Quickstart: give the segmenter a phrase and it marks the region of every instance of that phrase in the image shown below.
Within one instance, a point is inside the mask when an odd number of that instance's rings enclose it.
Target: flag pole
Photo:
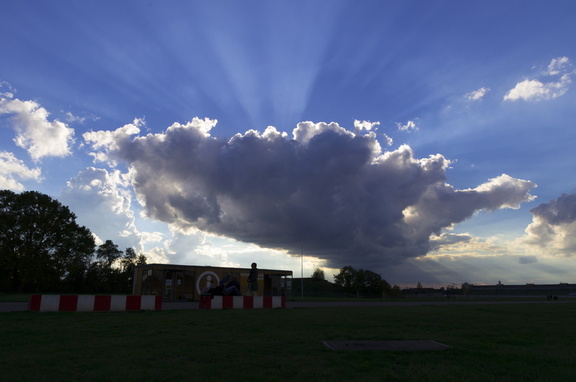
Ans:
[[[303,245],[301,245],[301,296],[302,300],[304,296],[304,290],[303,273]]]

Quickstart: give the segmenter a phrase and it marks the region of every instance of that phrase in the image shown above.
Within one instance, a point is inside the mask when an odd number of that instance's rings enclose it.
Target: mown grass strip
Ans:
[[[3,381],[140,381],[213,380],[224,379],[242,381],[328,380],[399,381],[546,381],[569,380],[576,372],[573,355],[576,332],[572,321],[576,313],[576,303],[552,303],[545,304],[472,305],[283,309],[263,310],[204,310],[114,313],[46,313],[24,312],[0,313],[0,366]],[[334,352],[321,342],[346,340],[434,340],[451,347],[441,352]]]

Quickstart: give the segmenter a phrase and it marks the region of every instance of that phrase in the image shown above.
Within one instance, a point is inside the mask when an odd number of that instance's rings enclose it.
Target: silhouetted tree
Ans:
[[[398,285],[395,285],[391,288],[390,293],[390,297],[392,298],[396,298],[403,297],[402,291]]]
[[[354,267],[350,266],[346,266],[341,268],[339,273],[336,275],[334,275],[334,283],[342,287],[346,292],[351,293],[355,293],[355,285],[357,277],[357,271]]]
[[[317,280],[325,280],[325,275],[324,270],[323,270],[320,268],[316,268],[313,273],[311,277],[312,279]]]
[[[123,251],[119,250],[117,245],[111,240],[107,240],[98,247],[95,254],[95,260],[90,264],[88,272],[88,287],[91,292],[108,293],[124,292],[127,286],[123,284],[122,272],[120,266],[117,262],[122,257]]]
[[[120,261],[121,266],[122,280],[125,284],[127,288],[125,292],[131,292],[133,283],[134,272],[135,266],[140,265],[146,264],[147,260],[143,254],[137,255],[134,249],[130,247],[126,249],[123,256]]]
[[[0,260],[1,288],[12,291],[57,291],[67,285],[76,285],[82,282],[88,261],[94,250],[94,239],[91,233],[86,227],[80,226],[75,221],[76,217],[68,208],[49,196],[35,191],[29,191],[18,194],[8,190],[0,190]]]
[[[351,266],[346,266],[340,269],[340,273],[334,276],[334,283],[340,286],[348,293],[353,293],[358,297],[362,296],[367,297],[382,297],[384,285],[383,284],[383,280],[381,276],[373,271],[361,269],[356,269]]]
[[[362,270],[358,271],[363,275],[363,283],[361,286],[360,291],[364,296],[371,297],[382,297],[382,289],[383,281],[382,277],[378,274],[372,271],[368,270]]]
[[[99,260],[103,261],[104,265],[108,268],[111,268],[115,261],[119,259],[122,255],[123,251],[119,250],[117,245],[112,242],[112,240],[105,240],[107,241],[99,246],[96,252],[96,256]]]
[[[381,287],[382,285],[382,297],[385,298],[391,298],[391,291],[392,287],[386,280],[382,280]]]

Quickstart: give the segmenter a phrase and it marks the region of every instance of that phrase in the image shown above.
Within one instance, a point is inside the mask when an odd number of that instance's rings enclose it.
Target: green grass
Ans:
[[[550,303],[540,304],[416,306],[237,310],[198,310],[153,312],[59,313],[18,312],[0,313],[0,380],[5,381],[189,381],[214,380],[247,381],[284,381],[288,380],[337,381],[559,381],[570,380],[576,373],[573,357],[576,329],[573,322],[576,315],[576,303]],[[450,346],[450,350],[431,352],[342,352],[330,350],[322,344],[322,340],[434,340]]]
[[[317,302],[357,302],[361,301],[372,302],[415,302],[428,301],[433,302],[437,301],[448,302],[475,301],[542,301],[547,298],[544,296],[479,296],[455,295],[450,297],[433,295],[434,296],[406,296],[399,298],[390,299],[372,298],[338,297],[310,297],[306,296],[303,298],[299,296],[295,295],[288,299],[292,301]],[[28,302],[29,298],[32,294],[21,293],[21,294],[0,293],[0,302]],[[576,301],[576,296],[560,296],[560,299],[566,301]]]
[[[470,301],[497,302],[504,301],[508,302],[515,301],[525,302],[532,301],[542,301],[546,300],[546,296],[539,296],[489,295],[453,295],[448,298],[446,296],[434,295],[425,296],[409,295],[396,298],[391,298],[387,299],[377,298],[333,297],[316,297],[318,296],[308,297],[293,296],[288,300],[300,302],[365,302],[392,302],[396,303],[405,302],[457,302]],[[565,295],[558,298],[564,301],[576,301],[576,296],[571,296]]]
[[[0,293],[0,302],[28,302],[30,295],[31,294],[16,294]]]

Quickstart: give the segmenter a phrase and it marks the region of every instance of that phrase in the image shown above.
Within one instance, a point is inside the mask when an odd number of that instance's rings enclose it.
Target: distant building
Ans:
[[[216,287],[221,279],[229,274],[237,279],[241,285],[242,293],[246,292],[247,286],[247,278],[251,268],[239,268],[183,265],[165,264],[147,264],[135,266],[133,289],[133,295],[161,295],[164,301],[183,301],[198,300],[204,288],[212,286]],[[291,295],[292,277],[292,271],[263,269],[258,269],[259,296],[272,296]]]
[[[576,284],[563,283],[555,284],[532,284],[530,283],[518,285],[506,285],[499,282],[497,285],[467,285],[467,294],[472,295],[512,295],[535,296],[545,296],[550,295],[561,296],[576,293]]]
[[[438,295],[453,296],[460,295],[483,296],[556,296],[576,295],[576,284],[563,283],[555,284],[535,284],[531,283],[516,285],[507,285],[500,283],[493,285],[475,285],[467,283],[463,283],[460,289],[450,284],[446,289],[442,288],[438,289],[432,288],[407,288],[401,291],[404,296],[429,296]]]
[[[402,294],[405,295],[413,295],[417,296],[424,295],[430,296],[435,295],[439,295],[445,292],[444,291],[443,289],[427,288],[422,287],[418,287],[416,288],[407,288],[403,290],[402,289]]]

